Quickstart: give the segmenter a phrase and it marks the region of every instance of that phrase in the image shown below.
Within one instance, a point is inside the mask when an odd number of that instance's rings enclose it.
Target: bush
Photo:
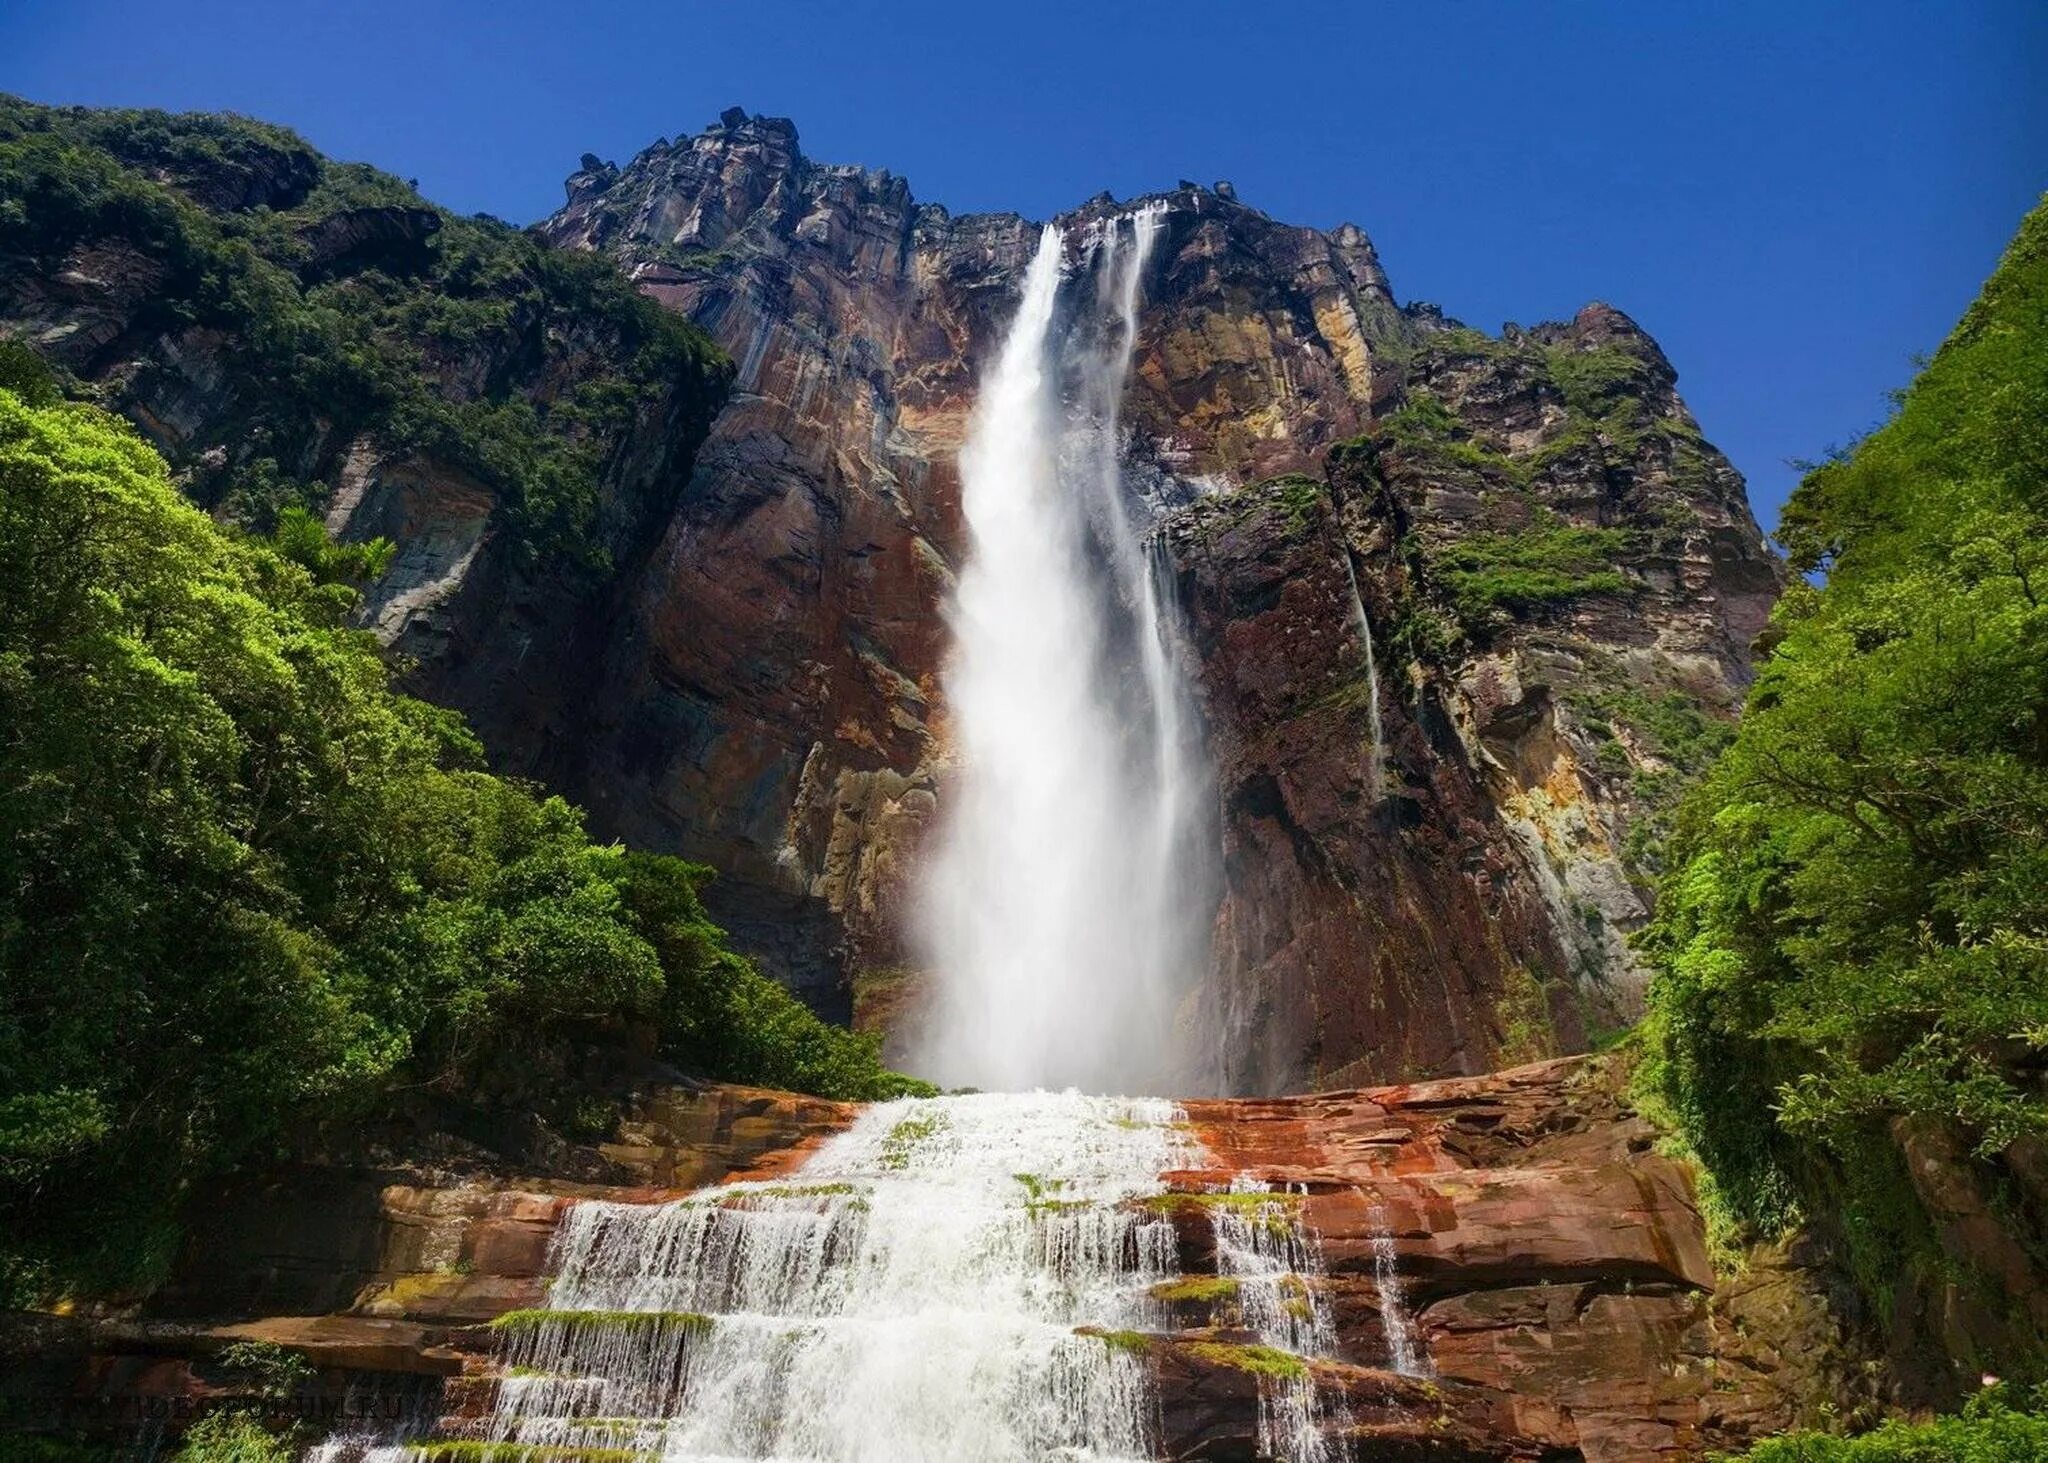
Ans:
[[[1723,1455],[1747,1463],[2035,1463],[2048,1456],[2048,1413],[2014,1408],[2007,1388],[1991,1386],[1970,1401],[1960,1414],[1920,1424],[1894,1420],[1855,1438],[1806,1431],[1766,1440],[1740,1455]]]
[[[730,363],[696,327],[641,296],[607,260],[551,249],[521,230],[433,210],[411,187],[365,166],[327,163],[290,132],[232,117],[44,108],[0,97],[0,258],[50,274],[76,246],[106,241],[137,249],[165,271],[135,323],[139,330],[172,333],[197,325],[221,331],[234,388],[217,441],[186,444],[192,494],[265,528],[279,503],[243,481],[254,464],[295,464],[302,476],[331,476],[340,447],[365,430],[393,450],[422,452],[473,475],[493,491],[500,525],[527,563],[597,573],[608,568],[598,516],[605,466],[643,411],[665,410],[707,425],[730,379]],[[348,259],[303,278],[307,229],[340,212],[365,207],[406,207],[433,222],[431,237],[398,253]],[[244,207],[255,180],[281,176],[299,182],[267,207]],[[207,467],[210,445],[226,448],[227,467]],[[307,507],[325,488],[285,496]],[[557,390],[556,375],[571,376],[574,389]]]
[[[181,1446],[173,1457],[173,1463],[290,1463],[298,1451],[293,1439],[269,1432],[253,1413],[239,1409],[214,1411],[197,1421],[185,1434]]]
[[[1497,627],[1504,618],[1564,604],[1589,595],[1628,593],[1633,584],[1613,563],[1630,543],[1627,530],[1572,526],[1543,511],[1530,526],[1513,532],[1475,533],[1428,549],[1426,559],[1429,572],[1447,593],[1462,624],[1475,636]]]

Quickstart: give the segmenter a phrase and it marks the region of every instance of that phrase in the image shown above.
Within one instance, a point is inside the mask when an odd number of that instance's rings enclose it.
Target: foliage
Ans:
[[[223,1349],[216,1360],[221,1367],[248,1377],[261,1395],[273,1399],[283,1399],[312,1379],[315,1370],[304,1356],[272,1342],[251,1341],[233,1343]]]
[[[171,1463],[290,1463],[298,1451],[292,1438],[267,1431],[255,1414],[242,1408],[211,1411],[188,1429]]]
[[[1479,634],[1497,626],[1503,618],[1569,602],[1589,595],[1628,593],[1633,584],[1613,563],[1630,542],[1627,530],[1570,525],[1547,512],[1540,512],[1529,526],[1515,531],[1474,533],[1426,549],[1429,572],[1446,591],[1458,617],[1470,633]]]
[[[1924,1422],[1890,1421],[1858,1437],[1843,1437],[1808,1431],[1769,1439],[1737,1456],[1744,1463],[2030,1463],[2048,1456],[2048,1412],[2040,1405],[2047,1400],[2036,1396],[2032,1407],[2017,1406],[2009,1388],[1992,1385],[1974,1396],[1959,1414]]]
[[[1671,833],[1675,812],[1685,790],[1696,781],[1735,737],[1734,723],[1708,714],[1693,695],[1673,689],[1658,694],[1618,681],[1568,691],[1566,698],[1597,745],[1601,766],[1612,774],[1631,773],[1631,790],[1639,805],[1623,851],[1627,864],[1639,876],[1655,878],[1666,871],[1662,845]],[[1636,751],[1664,765],[1640,766],[1617,738],[1617,728],[1625,728]]]
[[[163,461],[120,420],[87,405],[34,405],[0,389],[0,1177],[0,1288],[18,1298],[143,1280],[171,1254],[175,1202],[197,1177],[277,1151],[298,1124],[364,1110],[395,1088],[561,1099],[532,1091],[551,1044],[632,1024],[658,1028],[665,1051],[705,1075],[788,1085],[846,1098],[891,1096],[916,1086],[880,1069],[875,1040],[828,1027],[726,947],[697,896],[707,871],[672,859],[591,844],[573,807],[481,771],[478,745],[454,715],[395,694],[373,641],[344,625],[355,593],[346,579],[375,569],[377,546],[328,546],[309,517],[285,514],[270,540],[223,531],[176,493]]]
[[[434,211],[408,186],[360,165],[329,164],[289,132],[234,117],[46,108],[0,96],[0,258],[52,274],[75,249],[104,243],[136,251],[162,274],[137,314],[136,330],[174,334],[196,327],[219,332],[233,389],[220,440],[227,464],[209,467],[202,441],[185,447],[193,494],[267,530],[275,502],[243,480],[298,482],[306,500],[352,436],[367,430],[392,451],[426,453],[491,488],[501,522],[528,562],[605,569],[597,512],[605,465],[642,413],[680,413],[708,423],[731,367],[700,331],[639,295],[606,260],[554,249],[504,224]],[[399,239],[363,245],[314,268],[308,239],[319,224],[362,208],[404,209],[412,220]],[[570,353],[552,372],[582,377],[573,390],[533,390],[541,352]],[[130,392],[145,401],[171,365],[153,356]]]
[[[1908,1180],[1895,1137],[1902,1122],[1949,1133],[1973,1154],[1982,1190],[2002,1203],[2017,1150],[2048,1132],[2048,718],[2048,206],[2030,214],[1997,273],[1881,431],[1803,480],[1780,531],[1798,569],[1828,571],[1825,587],[1797,583],[1774,614],[1775,650],[1759,672],[1736,740],[1683,805],[1655,920],[1643,942],[1657,969],[1644,1081],[1707,1166],[1725,1221],[1776,1232],[1804,1214],[1825,1215],[1847,1241],[1851,1268],[1878,1297],[1944,1265]],[[2042,1224],[2015,1207],[2003,1218],[2038,1245]]]

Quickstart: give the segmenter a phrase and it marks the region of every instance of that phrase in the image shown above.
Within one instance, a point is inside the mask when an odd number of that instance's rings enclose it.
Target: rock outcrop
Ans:
[[[1594,305],[1571,322],[1483,337],[1422,306],[1401,309],[1365,234],[1286,227],[1222,192],[1187,186],[1143,202],[1159,214],[1126,408],[1132,485],[1160,510],[1201,498],[1167,526],[1196,628],[1194,673],[1216,738],[1228,883],[1204,1011],[1233,1034],[1236,1091],[1466,1070],[1579,1045],[1585,1031],[1631,1015],[1641,982],[1621,936],[1646,914],[1645,841],[1685,771],[1651,729],[1670,717],[1726,723],[1748,675],[1747,647],[1781,582],[1726,460],[1701,441],[1658,348],[1620,312]],[[561,246],[610,253],[646,291],[710,330],[739,365],[739,379],[661,540],[619,605],[583,741],[543,768],[624,836],[716,863],[720,915],[814,1004],[884,1027],[915,1001],[905,912],[946,763],[940,609],[961,553],[957,466],[979,364],[991,355],[1038,230],[1012,215],[953,217],[889,173],[811,163],[788,122],[731,111],[702,135],[657,144],[622,168],[587,158],[543,232]],[[1356,753],[1367,715],[1355,606],[1387,637],[1443,613],[1426,565],[1433,552],[1555,527],[1594,529],[1619,578],[1606,592],[1519,606],[1420,657],[1414,634],[1385,650],[1386,796]],[[1315,504],[1260,512],[1237,491],[1278,474],[1324,474],[1334,448],[1357,439]],[[1103,197],[1062,218],[1071,250],[1132,207]]]
[[[323,158],[289,131],[234,117],[45,108],[0,96],[0,139],[13,154],[0,188],[0,333],[25,340],[74,384],[138,425],[202,507],[263,532],[283,506],[314,507],[339,538],[389,537],[397,548],[388,570],[366,590],[363,620],[392,649],[412,689],[462,710],[504,768],[531,772],[577,730],[593,639],[605,637],[613,586],[638,564],[673,508],[731,372],[701,335],[644,307],[607,268],[575,268],[504,223],[436,210],[398,179]]]
[[[1305,1370],[1325,1426],[1371,1457],[1628,1460],[1697,1458],[1802,1420],[1820,1403],[1859,1396],[1855,1362],[1810,1273],[1790,1255],[1768,1255],[1733,1283],[1716,1280],[1686,1172],[1652,1150],[1653,1131],[1628,1109],[1606,1064],[1574,1058],[1481,1077],[1293,1098],[1190,1102],[1187,1113],[1211,1166],[1170,1175],[1164,1206],[1181,1238],[1172,1330],[1108,1338],[1142,1355],[1158,1396],[1161,1449],[1172,1458],[1260,1458],[1261,1397],[1294,1378],[1246,1325],[1233,1283],[1218,1280],[1213,1205],[1254,1196],[1221,1192],[1250,1178],[1269,1184],[1321,1251],[1314,1298],[1333,1320],[1333,1345]],[[218,1223],[198,1233],[173,1285],[144,1312],[94,1318],[19,1318],[4,1338],[22,1396],[70,1398],[64,1414],[112,1436],[137,1409],[173,1423],[253,1394],[225,1348],[237,1341],[267,1341],[313,1364],[292,1405],[304,1414],[345,1417],[345,1398],[402,1399],[422,1433],[458,1436],[487,1410],[499,1363],[489,1319],[539,1299],[548,1241],[566,1206],[588,1198],[654,1202],[704,1182],[789,1172],[816,1140],[851,1121],[851,1108],[778,1094],[717,1087],[649,1092],[600,1151],[622,1166],[613,1185],[507,1172],[339,1169],[224,1196]],[[1389,1326],[1398,1326],[1415,1352],[1404,1372],[1394,1367]]]

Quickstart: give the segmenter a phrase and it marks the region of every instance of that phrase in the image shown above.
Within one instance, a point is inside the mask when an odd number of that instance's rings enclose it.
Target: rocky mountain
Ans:
[[[1654,832],[1678,785],[1724,734],[1748,675],[1748,650],[1782,581],[1730,465],[1701,436],[1656,345],[1620,311],[1595,304],[1569,322],[1484,335],[1396,297],[1365,234],[1286,226],[1216,187],[1187,185],[1145,201],[1163,220],[1147,272],[1126,418],[1132,481],[1159,511],[1191,622],[1196,679],[1217,756],[1225,872],[1215,959],[1195,1018],[1225,1025],[1232,1087],[1244,1091],[1458,1070],[1569,1048],[1633,1013],[1642,980],[1621,938],[1642,919]],[[732,111],[699,136],[658,143],[622,168],[586,156],[544,237],[616,258],[642,290],[703,326],[737,362],[738,378],[657,545],[622,594],[595,678],[587,736],[528,766],[572,790],[625,838],[681,849],[726,870],[720,913],[810,998],[884,1027],[916,999],[904,910],[946,771],[941,608],[961,552],[957,464],[977,377],[1005,321],[1038,229],[1015,215],[950,215],[890,173],[812,163],[789,122]],[[1102,196],[1060,220],[1073,252],[1128,204]]]
[[[16,159],[0,183],[0,322],[144,429],[202,502],[261,527],[283,502],[313,504],[344,537],[390,536],[398,553],[365,610],[422,693],[465,711],[502,770],[537,778],[586,806],[599,832],[716,865],[715,911],[743,947],[827,1015],[894,1031],[919,1003],[906,912],[950,763],[940,686],[946,597],[963,553],[957,462],[980,371],[1006,323],[1039,228],[1014,215],[950,215],[892,174],[807,160],[790,122],[731,111],[699,136],[658,143],[622,168],[586,156],[560,212],[527,233],[433,209],[396,179],[323,159],[286,132],[239,121],[7,105],[0,123]],[[1396,296],[1364,232],[1285,226],[1218,186],[1183,185],[1141,203],[1158,214],[1126,404],[1129,474],[1168,553],[1216,768],[1223,874],[1213,964],[1188,1010],[1241,1092],[1468,1071],[1572,1049],[1634,1014],[1642,980],[1622,937],[1643,919],[1658,827],[1684,780],[1725,737],[1782,570],[1763,544],[1733,468],[1703,440],[1655,343],[1616,309],[1489,337]],[[1061,219],[1071,253],[1134,204],[1101,196]]]
[[[413,665],[413,685],[463,710],[487,743],[513,762],[532,762],[577,714],[582,639],[602,626],[608,593],[666,521],[732,370],[700,332],[635,295],[606,264],[556,252],[496,219],[459,217],[427,204],[411,186],[369,168],[326,160],[289,131],[236,117],[42,107],[0,96],[0,331],[25,340],[79,388],[132,420],[178,471],[186,493],[221,516],[266,532],[284,506],[310,506],[341,536],[391,538],[396,556],[365,598],[364,621]]]

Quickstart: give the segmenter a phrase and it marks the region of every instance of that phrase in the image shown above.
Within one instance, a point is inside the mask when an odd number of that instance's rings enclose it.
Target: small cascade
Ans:
[[[1306,1360],[1332,1355],[1336,1335],[1326,1302],[1311,1280],[1323,1274],[1319,1244],[1302,1219],[1299,1194],[1273,1193],[1266,1184],[1242,1175],[1234,1179],[1229,1194],[1209,1206],[1219,1274],[1236,1279],[1242,1323],[1265,1345]],[[1341,1463],[1347,1452],[1332,1433],[1341,1434],[1349,1421],[1341,1400],[1324,1397],[1310,1367],[1282,1368],[1261,1376],[1259,1440],[1263,1454],[1292,1463]]]
[[[1397,1266],[1398,1258],[1384,1205],[1374,1200],[1367,1211],[1371,1227],[1375,1285],[1379,1294],[1381,1317],[1391,1369],[1405,1376],[1426,1377],[1434,1374],[1434,1369],[1420,1345],[1408,1312]]]
[[[1346,550],[1342,556],[1350,592],[1354,624],[1364,646],[1370,744],[1369,796],[1375,803],[1382,797],[1384,788],[1384,736],[1374,638],[1350,552]]]
[[[1155,1452],[1144,1362],[1097,1334],[1157,1328],[1162,1315],[1149,1290],[1176,1273],[1172,1221],[1132,1201],[1161,1191],[1158,1175],[1195,1156],[1171,1103],[1037,1093],[906,1100],[871,1107],[787,1183],[734,1183],[661,1206],[589,1202],[570,1209],[554,1244],[548,1307],[501,1318],[503,1381],[479,1440],[543,1449],[610,1449],[669,1460],[814,1460],[819,1463],[939,1460],[1141,1459]]]

